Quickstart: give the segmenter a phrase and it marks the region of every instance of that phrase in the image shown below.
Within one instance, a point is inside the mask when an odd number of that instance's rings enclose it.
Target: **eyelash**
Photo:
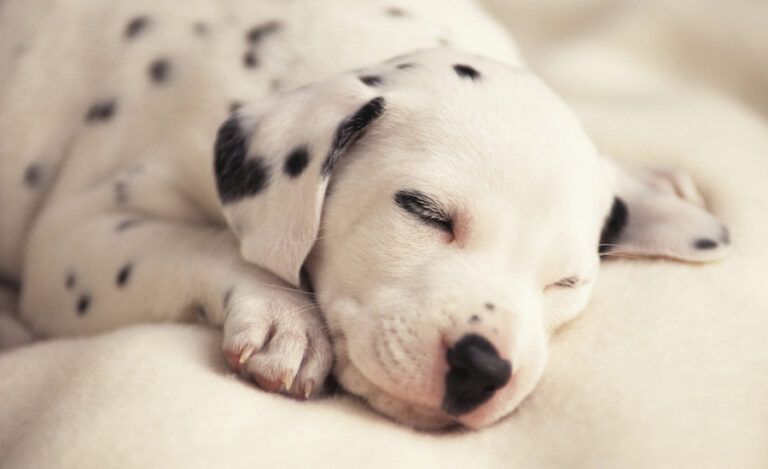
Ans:
[[[570,277],[565,277],[555,282],[548,285],[544,289],[545,291],[554,288],[567,288],[572,289],[577,287],[584,283],[582,280],[575,276],[568,276]]]
[[[452,218],[439,208],[437,203],[431,198],[425,194],[418,191],[398,191],[394,197],[396,204],[422,221],[435,227],[449,234],[453,234],[453,223]]]

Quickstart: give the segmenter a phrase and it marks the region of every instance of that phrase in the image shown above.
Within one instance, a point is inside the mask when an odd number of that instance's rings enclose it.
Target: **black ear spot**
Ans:
[[[302,145],[294,148],[289,154],[286,159],[283,167],[284,171],[289,177],[294,178],[298,177],[302,173],[309,163],[310,157],[309,151],[307,145]]]
[[[699,238],[694,241],[693,245],[695,249],[700,250],[710,250],[718,247],[718,242],[712,239],[706,238]]]
[[[620,197],[615,197],[613,204],[604,224],[601,234],[598,249],[599,254],[609,251],[616,242],[627,225],[629,216],[628,210],[626,205]]]
[[[346,148],[359,139],[370,124],[382,115],[385,109],[385,101],[383,97],[376,97],[365,104],[352,115],[347,118],[338,126],[330,151],[323,164],[322,171],[322,176],[328,176],[331,172],[336,162]]]
[[[144,31],[149,24],[149,18],[146,16],[138,16],[131,19],[127,25],[125,29],[124,35],[127,39],[131,39],[138,36],[142,31]]]
[[[237,118],[233,116],[226,120],[219,130],[214,148],[214,167],[219,197],[224,204],[235,202],[244,197],[256,195],[268,185],[270,170],[261,157],[255,156],[246,160],[247,148],[247,139],[240,126]]]
[[[364,76],[358,77],[362,83],[366,84],[365,85],[374,87],[379,85],[383,83],[381,77],[373,75],[368,75]]]
[[[471,66],[463,64],[455,64],[453,67],[455,71],[460,77],[465,78],[469,78],[474,81],[478,80],[481,76],[479,72]]]

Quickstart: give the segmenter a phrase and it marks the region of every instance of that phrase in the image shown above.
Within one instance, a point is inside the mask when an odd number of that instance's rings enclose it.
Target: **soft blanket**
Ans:
[[[768,53],[768,3],[760,0],[643,1],[599,0],[488,0],[489,7],[518,38],[530,64],[574,106],[602,152],[614,158],[643,164],[672,165],[690,172],[703,191],[709,208],[731,228],[735,252],[723,262],[704,266],[618,258],[605,262],[593,300],[582,316],[553,337],[550,363],[541,384],[516,412],[494,427],[479,432],[419,433],[390,422],[351,397],[339,396],[312,402],[298,402],[264,393],[231,375],[221,357],[219,332],[192,325],[142,325],[95,337],[40,342],[0,353],[0,464],[1,468],[292,467],[488,467],[497,468],[566,467],[768,467]]]

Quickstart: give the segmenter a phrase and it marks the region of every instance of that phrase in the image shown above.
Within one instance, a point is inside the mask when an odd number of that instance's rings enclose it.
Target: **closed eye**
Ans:
[[[550,284],[545,287],[545,291],[555,288],[576,288],[588,282],[582,279],[577,276],[568,276]]]
[[[423,222],[449,234],[453,234],[453,225],[451,217],[445,209],[432,197],[420,191],[414,190],[400,190],[394,196],[395,203],[403,209],[416,217]]]

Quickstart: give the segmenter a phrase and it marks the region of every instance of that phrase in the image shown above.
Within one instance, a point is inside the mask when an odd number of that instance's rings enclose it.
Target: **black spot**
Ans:
[[[601,234],[599,243],[598,252],[603,253],[609,251],[617,241],[628,223],[629,215],[626,204],[619,197],[615,197],[610,212],[606,218],[604,224]]]
[[[302,145],[294,148],[286,158],[283,169],[286,174],[292,178],[296,178],[302,173],[309,163],[310,157],[309,151],[307,145]]]
[[[495,309],[495,305],[492,303],[488,302],[484,304],[485,309],[489,311],[493,311]]]
[[[229,110],[230,114],[237,112],[242,106],[242,102],[238,101],[232,101],[229,106]]]
[[[396,68],[403,70],[407,69],[411,69],[415,67],[415,64],[413,63],[404,63],[396,66]]]
[[[126,38],[133,38],[139,35],[143,31],[144,31],[149,24],[149,18],[146,16],[137,16],[130,20],[125,29],[125,33],[124,34]]]
[[[246,39],[250,44],[255,44],[262,40],[266,36],[276,32],[282,27],[280,22],[274,20],[252,27],[246,34]]]
[[[205,321],[207,317],[206,311],[204,307],[200,305],[196,305],[194,309],[195,309],[195,315],[198,321]]]
[[[159,84],[165,82],[168,78],[170,73],[171,67],[170,61],[166,59],[161,58],[156,60],[151,63],[148,69],[148,74],[152,81]]]
[[[128,202],[129,196],[127,183],[123,181],[117,181],[114,185],[114,197],[115,201],[118,205],[122,205]]]
[[[382,84],[382,79],[378,76],[370,75],[358,77],[360,81],[369,86],[377,86],[381,84]]]
[[[470,66],[463,64],[455,64],[453,67],[456,72],[460,77],[473,79],[471,80],[475,81],[480,78],[480,74],[477,70]]]
[[[126,219],[118,223],[115,228],[116,232],[121,232],[129,229],[138,225],[143,222],[139,219],[132,218],[130,219]]]
[[[74,288],[76,285],[76,276],[74,272],[68,272],[65,278],[65,285],[66,289],[70,290]]]
[[[39,185],[42,180],[42,171],[39,165],[34,164],[30,164],[26,169],[24,175],[24,182],[27,186],[32,187]]]
[[[695,249],[702,250],[709,250],[718,247],[718,244],[716,240],[705,238],[701,238],[694,241],[694,245]]]
[[[236,117],[230,117],[219,129],[214,148],[214,166],[219,197],[223,203],[231,203],[247,196],[254,196],[268,186],[270,170],[261,157],[255,156],[246,160],[247,148],[247,141]]]
[[[347,118],[338,126],[330,151],[323,164],[322,171],[323,176],[328,176],[331,172],[337,160],[346,149],[348,147],[361,137],[368,126],[374,121],[382,115],[385,109],[385,101],[383,97],[376,97],[365,104],[352,115]]]
[[[259,66],[259,61],[255,51],[249,50],[244,54],[243,59],[243,63],[246,68],[255,68]]]
[[[386,9],[385,8],[385,13],[390,16],[393,17],[402,17],[406,16],[406,12],[402,9],[398,7],[390,7]]]
[[[193,31],[196,35],[201,36],[205,36],[209,33],[209,28],[207,24],[201,21],[196,21],[198,22],[193,23]]]
[[[86,294],[82,294],[78,299],[76,306],[76,310],[78,315],[82,315],[86,313],[90,306],[91,302],[90,295]]]
[[[85,120],[88,122],[105,121],[110,119],[114,114],[116,110],[116,104],[114,100],[108,100],[92,105],[89,109],[86,115]]]
[[[468,323],[471,324],[477,324],[482,321],[478,315],[473,315],[469,318]]]
[[[132,264],[127,263],[119,270],[116,276],[115,281],[117,286],[121,288],[126,284],[129,279],[131,275],[132,269]]]

